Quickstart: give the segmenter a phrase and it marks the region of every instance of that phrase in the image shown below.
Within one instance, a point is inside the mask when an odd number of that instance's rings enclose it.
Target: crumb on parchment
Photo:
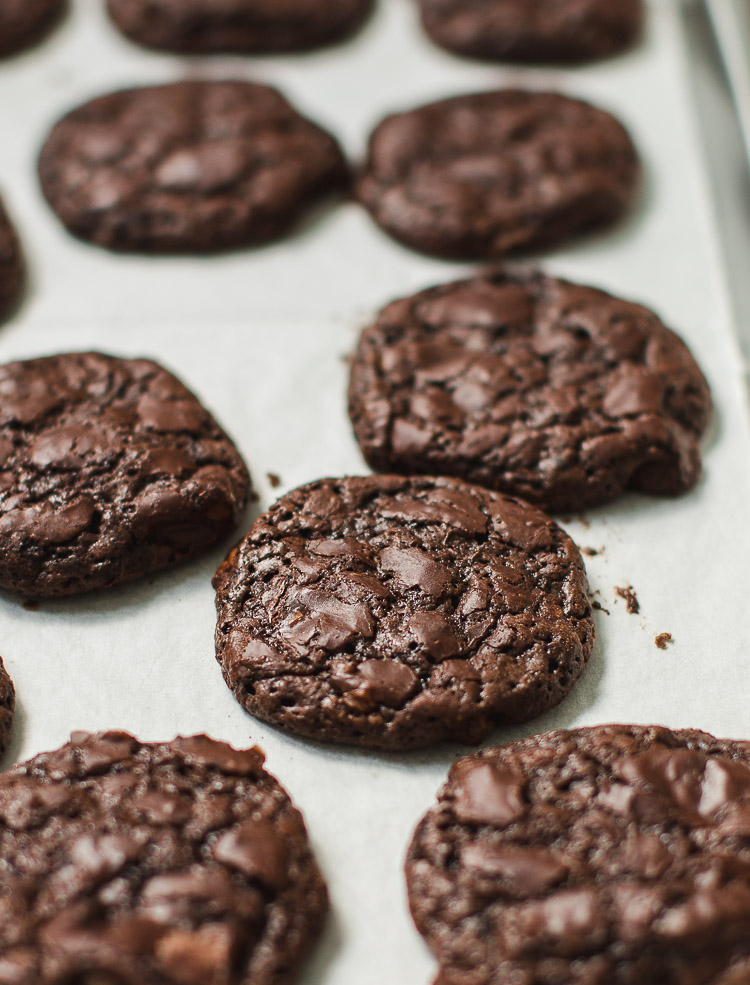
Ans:
[[[631,614],[639,614],[640,608],[638,599],[632,584],[625,587],[614,586],[616,595],[625,600],[626,604],[627,612]]]

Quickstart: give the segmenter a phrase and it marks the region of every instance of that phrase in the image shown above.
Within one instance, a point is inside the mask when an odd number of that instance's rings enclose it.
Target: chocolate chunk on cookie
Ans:
[[[263,243],[283,235],[317,199],[344,186],[348,171],[341,151],[334,138],[302,116],[274,89],[252,83],[195,81],[118,92],[95,99],[71,112],[56,124],[41,151],[39,170],[43,193],[68,230],[78,237],[113,250],[164,253],[205,252]]]
[[[363,454],[373,469],[386,472],[452,475],[521,497],[552,510],[577,510],[612,500],[629,488],[657,494],[677,495],[694,486],[701,472],[699,442],[712,408],[707,382],[683,342],[649,310],[595,289],[529,272],[504,270],[430,289],[388,305],[362,336],[352,362],[349,396],[349,413]]]
[[[355,31],[372,9],[374,0],[241,0],[108,0],[108,10],[113,21],[124,34],[137,43],[161,50],[198,54],[217,53],[278,53],[308,50],[341,40]]]
[[[15,707],[15,690],[12,682],[3,664],[2,658],[0,658],[0,758],[8,747],[10,740],[13,723]]]
[[[386,118],[371,135],[367,162],[357,182],[357,198],[391,237],[412,248],[439,257],[462,259],[494,258],[557,244],[589,230],[611,225],[633,205],[639,183],[639,158],[627,132],[612,115],[589,104],[554,93],[502,90],[451,98]]]
[[[17,304],[22,290],[24,278],[24,264],[18,237],[0,199],[0,320],[6,317]]]
[[[106,587],[165,568],[195,556],[227,535],[235,526],[252,490],[247,470],[234,444],[189,390],[163,367],[144,359],[127,360],[92,352],[41,358],[0,366],[0,587],[33,597],[68,595]]]
[[[579,63],[603,58],[619,53],[632,45],[640,35],[644,19],[644,0],[419,0],[424,28],[436,43],[454,53],[479,59],[533,63]]]
[[[217,654],[226,682],[247,711],[294,734],[314,739],[385,749],[415,748],[443,740],[477,743],[499,724],[529,720],[561,701],[579,677],[592,649],[594,633],[583,561],[573,542],[553,521],[528,504],[453,479],[373,476],[365,478],[324,479],[291,491],[260,517],[217,573]]]
[[[408,853],[406,868],[410,905],[416,924],[440,963],[439,985],[572,984],[579,985],[739,985],[750,980],[750,861],[746,844],[750,830],[750,743],[717,739],[698,731],[613,725],[542,734],[455,762],[434,808],[420,822]]]
[[[42,754],[0,776],[0,855],[3,859],[0,931],[0,980],[15,985],[214,985],[289,985],[320,930],[327,908],[326,888],[310,849],[303,819],[277,781],[263,769],[263,755],[257,748],[238,750],[204,736],[180,737],[170,743],[144,744],[122,731],[97,734],[76,733],[60,750]]]
[[[0,58],[7,57],[27,48],[39,41],[59,21],[67,6],[67,0],[3,0],[0,4]]]

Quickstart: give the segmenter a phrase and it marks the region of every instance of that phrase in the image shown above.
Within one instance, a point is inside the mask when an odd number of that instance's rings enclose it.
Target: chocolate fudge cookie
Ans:
[[[387,472],[453,475],[530,500],[551,510],[575,510],[612,500],[628,488],[659,494],[677,495],[694,485],[700,474],[699,440],[711,411],[708,385],[685,345],[649,310],[600,291],[533,273],[507,270],[437,287],[389,304],[363,334],[353,360],[349,392],[350,417],[365,458],[374,469]]]
[[[524,62],[575,63],[604,58],[628,48],[640,35],[644,18],[643,0],[420,0],[422,20],[426,31],[440,46],[458,54],[481,59]]]
[[[7,316],[15,306],[21,293],[24,277],[24,264],[18,238],[0,199],[0,320]]]
[[[437,804],[419,824],[408,854],[406,868],[410,903],[415,922],[440,963],[439,985],[742,985],[750,980],[750,854],[750,743],[716,739],[699,731],[614,725],[540,735],[459,760],[452,768]]]
[[[111,18],[122,32],[135,42],[152,48],[185,53],[281,53],[313,49],[342,39],[358,28],[372,8],[373,0],[107,0]]]
[[[61,17],[67,5],[67,0],[1,0],[0,5],[0,58],[12,55],[32,45],[42,38],[55,24]]]
[[[238,750],[204,736],[179,738],[170,743],[146,744],[121,731],[92,735],[77,732],[60,750],[42,754],[0,776],[0,885],[0,982],[20,985],[288,985],[321,929],[327,906],[326,888],[310,849],[303,820],[278,782],[263,769],[263,755],[257,748]]]
[[[15,707],[15,690],[12,682],[3,664],[2,658],[0,658],[0,758],[6,750],[9,744],[13,723]]]
[[[624,127],[610,114],[588,104],[554,93],[503,90],[451,98],[384,119],[371,135],[367,163],[357,182],[357,197],[384,230],[404,245],[436,256],[459,259],[493,258],[552,245],[584,232],[612,224],[632,206],[638,188],[640,167],[636,151]]]
[[[41,358],[0,366],[0,587],[33,597],[68,595],[106,587],[185,561],[221,539],[235,527],[252,489],[247,470],[235,446],[193,394],[171,374],[152,361],[120,359],[94,352]]]
[[[118,92],[95,99],[65,116],[53,129],[40,155],[39,170],[43,191],[54,211],[73,235],[113,250],[167,253],[212,251],[266,242],[284,234],[316,199],[346,184],[347,168],[339,146],[331,136],[297,113],[276,90],[252,83],[195,81]]]
[[[562,700],[581,673],[592,649],[594,633],[583,561],[573,542],[553,521],[528,504],[452,479],[373,476],[365,478],[324,479],[288,493],[258,520],[217,573],[217,656],[228,684],[247,711],[290,732],[309,738],[384,749],[411,749],[443,740],[477,743],[498,724],[529,720]]]

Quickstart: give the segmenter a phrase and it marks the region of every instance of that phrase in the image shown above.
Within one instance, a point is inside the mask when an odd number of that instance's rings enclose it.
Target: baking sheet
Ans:
[[[746,0],[705,0],[724,59],[730,80],[745,143],[746,152],[750,161],[750,3]]]
[[[612,109],[629,125],[644,157],[647,179],[642,208],[622,229],[548,256],[544,268],[652,305],[688,341],[711,382],[718,413],[705,450],[706,477],[693,493],[675,501],[632,496],[566,524],[578,544],[604,550],[587,561],[591,586],[611,614],[597,613],[598,642],[585,676],[562,706],[526,727],[496,732],[495,742],[551,728],[616,720],[700,727],[725,736],[748,737],[747,505],[750,500],[750,434],[716,228],[693,115],[678,0],[653,0],[648,35],[639,51],[604,64],[566,72],[492,68],[465,63],[435,49],[421,36],[412,2],[381,0],[377,14],[357,39],[339,49],[300,58],[188,60],[139,51],[109,28],[99,3],[77,0],[66,24],[42,48],[0,66],[0,189],[22,233],[32,270],[31,295],[15,320],[0,330],[0,361],[83,347],[160,359],[192,386],[235,437],[254,474],[264,507],[281,491],[323,475],[365,472],[346,417],[346,355],[371,312],[391,298],[468,272],[469,267],[421,258],[390,242],[355,205],[322,210],[293,237],[274,246],[210,259],[116,257],[68,238],[42,201],[34,175],[35,157],[51,122],[81,100],[123,85],[156,83],[188,75],[252,77],[277,83],[306,111],[341,136],[352,155],[360,156],[368,130],[384,113],[452,94],[509,84],[559,88]],[[213,655],[213,592],[209,579],[229,544],[184,568],[95,597],[43,603],[35,612],[0,594],[0,649],[19,692],[17,728],[5,765],[64,742],[72,729],[127,728],[146,740],[201,730],[238,745],[258,742],[267,752],[268,764],[302,808],[331,890],[333,913],[325,939],[303,977],[303,985],[427,985],[435,965],[408,918],[401,865],[413,825],[431,802],[453,759],[466,750],[448,746],[422,753],[386,756],[322,747],[292,739],[246,716],[225,687]],[[633,584],[642,614],[630,616],[612,589]],[[675,643],[663,651],[654,647],[654,636],[671,631]],[[281,475],[282,489],[272,491],[266,472]]]

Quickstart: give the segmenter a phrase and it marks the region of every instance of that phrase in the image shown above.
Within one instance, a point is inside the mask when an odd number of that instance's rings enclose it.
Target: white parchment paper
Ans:
[[[550,728],[617,720],[701,727],[723,736],[750,737],[750,676],[747,573],[750,440],[725,284],[692,115],[677,0],[653,0],[648,37],[638,52],[603,64],[569,72],[493,68],[460,61],[433,47],[421,34],[410,0],[382,0],[375,18],[353,42],[334,50],[294,59],[183,59],[141,51],[116,35],[97,0],[77,0],[68,21],[43,47],[0,65],[0,190],[22,233],[32,271],[29,298],[15,320],[0,330],[0,361],[91,347],[116,354],[153,356],[180,375],[211,407],[245,453],[266,507],[275,497],[265,473],[279,473],[283,490],[325,475],[364,472],[346,415],[346,356],[372,311],[396,296],[466,273],[469,268],[419,257],[392,243],[353,205],[320,211],[293,238],[263,249],[206,259],[165,259],[115,256],[70,239],[41,199],[33,165],[51,122],[79,102],[120,86],[161,82],[191,75],[250,77],[278,84],[304,111],[339,134],[353,156],[361,156],[367,132],[386,113],[447,95],[512,84],[559,88],[615,110],[632,130],[648,175],[642,208],[622,229],[549,256],[545,268],[652,305],[691,344],[711,383],[718,412],[705,451],[705,478],[695,492],[675,501],[632,496],[566,524],[578,543],[602,551],[587,561],[592,588],[611,615],[597,614],[598,643],[584,677],[564,705],[528,727],[496,733],[494,742]],[[30,612],[11,596],[0,595],[0,649],[17,686],[19,703],[15,739],[4,765],[65,742],[71,729],[125,728],[148,740],[201,730],[239,745],[257,742],[267,751],[268,764],[302,808],[332,893],[333,914],[324,942],[307,968],[303,985],[418,985],[429,982],[434,964],[408,918],[402,875],[403,857],[413,826],[429,805],[459,749],[446,747],[420,754],[386,756],[326,748],[291,739],[245,715],[226,688],[213,655],[214,609],[210,577],[229,544],[187,567],[102,595],[44,604]],[[630,616],[612,588],[633,584],[642,614]],[[658,632],[672,632],[675,643],[662,652],[653,643]]]

